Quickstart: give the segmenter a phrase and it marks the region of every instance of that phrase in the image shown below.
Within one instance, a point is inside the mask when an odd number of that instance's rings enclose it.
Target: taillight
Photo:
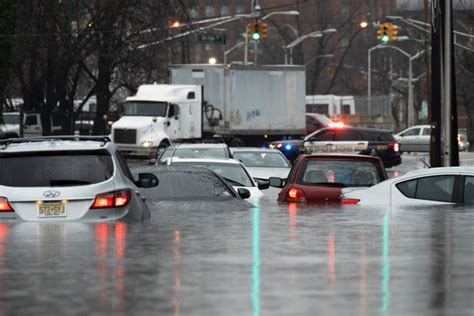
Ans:
[[[0,197],[0,212],[14,212],[14,210],[9,203],[7,198],[3,197]]]
[[[360,199],[356,199],[346,198],[347,199],[342,199],[341,202],[343,205],[357,205],[360,201]]]
[[[460,134],[459,133],[457,138],[458,142],[464,141],[464,136]]]
[[[389,146],[389,148],[393,150],[395,152],[399,152],[400,147],[399,143],[390,143]]]
[[[92,209],[96,209],[119,207],[118,208],[128,205],[131,199],[131,190],[117,190],[119,191],[110,192],[102,194],[97,195],[91,208]]]
[[[290,188],[288,192],[287,197],[288,202],[298,202],[305,203],[306,201],[306,197],[304,193],[301,189],[296,188],[292,187],[294,188]]]

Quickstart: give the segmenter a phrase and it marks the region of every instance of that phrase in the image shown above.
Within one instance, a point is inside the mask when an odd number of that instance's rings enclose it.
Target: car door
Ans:
[[[419,139],[421,131],[421,128],[417,127],[413,127],[398,135],[400,146],[400,150],[403,151],[418,151],[419,147],[418,146]]]
[[[168,135],[169,135],[171,139],[176,139],[180,138],[179,132],[180,128],[179,107],[177,104],[174,104],[170,103],[168,111],[166,127],[166,131]]]
[[[429,127],[423,127],[421,131],[421,134],[419,138],[420,147],[420,151],[427,152],[431,151],[430,150],[430,145],[431,131],[431,127],[427,126]]]

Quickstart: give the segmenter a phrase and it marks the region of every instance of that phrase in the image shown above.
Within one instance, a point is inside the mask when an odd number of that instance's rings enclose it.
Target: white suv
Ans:
[[[67,221],[71,220],[94,221],[141,220],[151,215],[144,198],[140,195],[139,187],[150,188],[158,185],[158,179],[153,174],[147,173],[139,174],[139,180],[135,181],[131,172],[115,146],[108,137],[90,137],[55,136],[26,139],[11,139],[0,142],[0,219],[17,219],[27,221]]]

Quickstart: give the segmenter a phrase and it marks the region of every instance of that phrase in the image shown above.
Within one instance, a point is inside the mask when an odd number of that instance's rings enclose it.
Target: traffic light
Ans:
[[[261,37],[261,33],[260,35],[261,29],[261,24],[257,22],[255,22],[254,25],[254,31],[251,38],[255,41],[257,42],[260,41]]]
[[[396,42],[398,39],[399,26],[395,24],[391,23],[389,25],[389,41],[392,42]]]
[[[389,32],[389,23],[382,23],[384,24],[380,25],[377,31],[377,40],[382,44],[386,44],[388,43],[390,39]]]
[[[253,37],[253,35],[255,31],[255,24],[257,23],[253,22],[249,22],[247,25],[247,37],[248,39],[252,39]]]
[[[266,39],[267,35],[268,24],[262,22],[260,23],[259,24],[260,37],[262,41]]]
[[[258,42],[266,38],[268,25],[262,22],[249,22],[247,26],[247,37],[251,40]]]

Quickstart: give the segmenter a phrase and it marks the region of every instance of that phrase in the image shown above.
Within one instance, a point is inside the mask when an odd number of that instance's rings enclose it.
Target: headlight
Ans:
[[[141,143],[141,146],[146,147],[152,147],[154,145],[153,141],[145,141]]]
[[[269,147],[270,148],[272,149],[276,147],[275,146],[274,144],[270,144]]]

